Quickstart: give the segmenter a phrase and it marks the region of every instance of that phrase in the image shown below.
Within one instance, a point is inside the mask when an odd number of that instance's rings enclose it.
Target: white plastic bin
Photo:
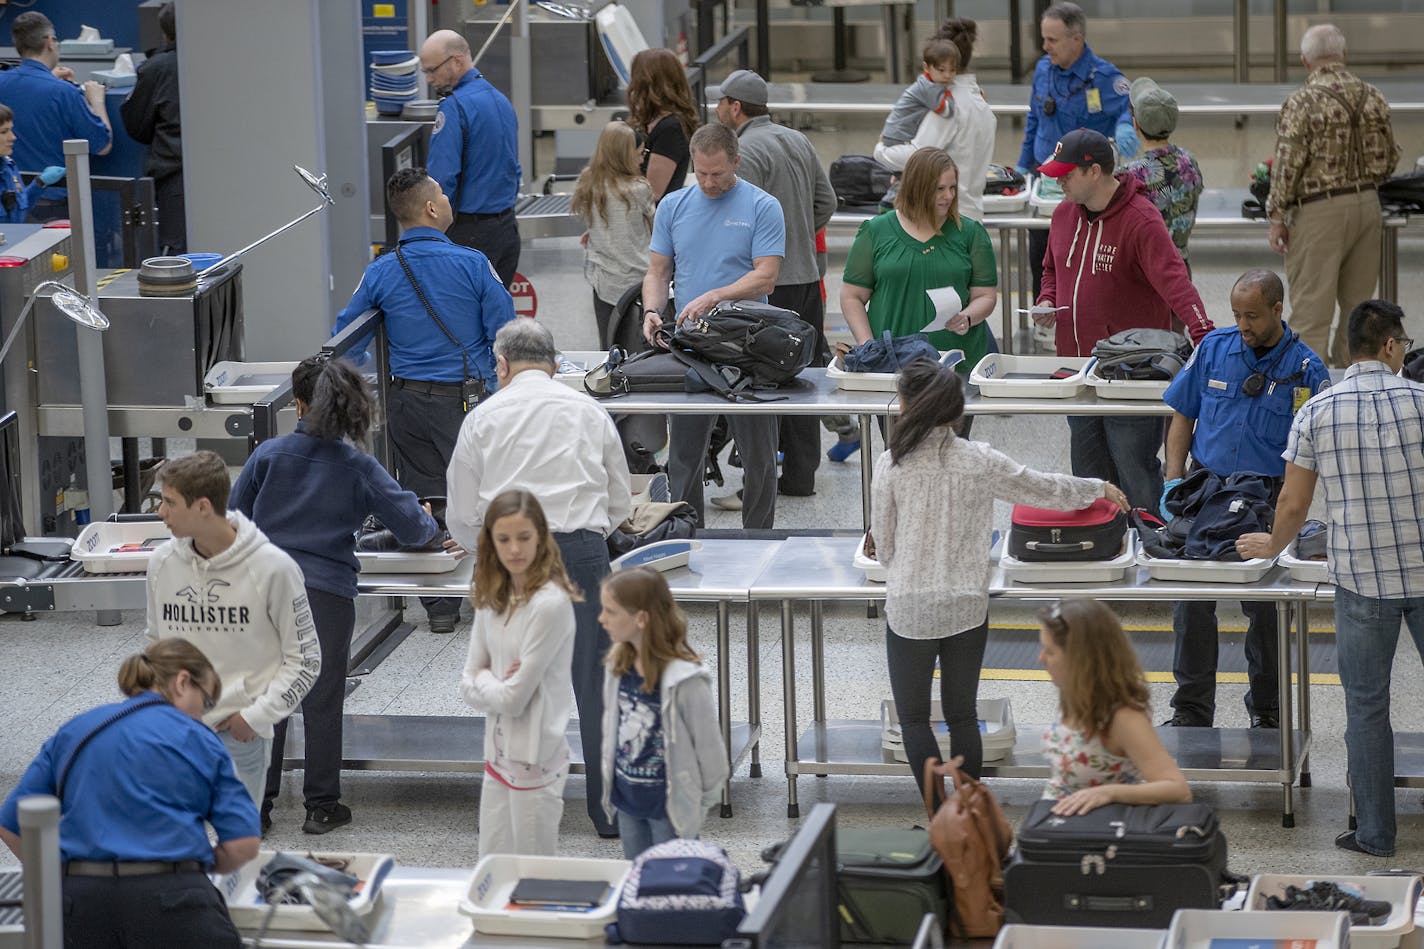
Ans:
[[[844,390],[863,391],[881,391],[893,393],[897,390],[898,373],[866,372],[852,372],[845,369],[841,357],[837,355],[826,369],[827,378],[833,382],[837,388]],[[940,351],[941,359],[946,355],[946,351]]]
[[[1000,760],[1009,754],[1016,744],[1017,736],[1010,698],[982,698],[977,700],[976,709],[983,749],[983,760],[987,762]],[[907,761],[897,713],[893,699],[884,699],[881,704],[882,748],[890,752],[896,760]],[[931,720],[938,742],[946,760],[949,756],[949,735],[943,730],[944,724],[942,714],[937,707],[932,707]]]
[[[573,351],[559,354],[554,379],[580,391],[584,391],[583,381],[587,371],[605,363],[607,359],[607,353],[603,351]]]
[[[1351,945],[1349,918],[1345,912],[1330,913],[1301,911],[1267,913],[1218,910],[1182,909],[1175,913],[1164,945],[1174,949],[1238,949],[1238,945],[1225,941],[1230,940],[1271,940],[1314,939],[1316,944],[1311,949],[1345,949]]]
[[[1146,568],[1152,579],[1198,582],[1237,583],[1253,583],[1264,577],[1276,563],[1275,558],[1259,558],[1238,562],[1156,558],[1139,553],[1137,560],[1138,565]]]
[[[862,536],[861,542],[856,546],[853,562],[855,568],[863,571],[868,581],[883,583],[887,580],[887,569],[875,559],[868,557],[865,553],[865,542],[869,534]]]
[[[1161,401],[1171,381],[1151,380],[1118,380],[1105,378],[1098,374],[1096,359],[1085,375],[1086,384],[1094,388],[1098,397],[1104,399]]]
[[[171,539],[169,529],[160,521],[122,522],[103,521],[91,523],[85,527],[71,548],[71,559],[80,563],[86,573],[97,574],[130,573],[146,572],[151,555],[156,548]]]
[[[472,918],[475,930],[483,933],[587,939],[602,935],[605,926],[615,919],[619,893],[632,864],[625,860],[492,854],[480,859],[473,872],[466,897],[460,901],[459,911]],[[604,881],[610,884],[610,893],[598,907],[588,912],[570,912],[506,908],[513,889],[524,878]]]
[[[1053,211],[1064,198],[1064,193],[1058,180],[1040,174],[1033,176],[1029,191],[1029,203],[1039,216],[1047,217],[1052,215]]]
[[[1283,897],[1288,886],[1306,888],[1314,881],[1326,881],[1339,884],[1367,899],[1384,900],[1393,904],[1392,912],[1382,924],[1373,926],[1350,926],[1350,944],[1353,949],[1393,949],[1399,945],[1402,937],[1414,931],[1414,911],[1421,892],[1421,879],[1419,875],[1393,876],[1306,875],[1259,874],[1253,877],[1243,905],[1246,910],[1270,912],[1266,903],[1269,897]]]
[[[255,362],[221,361],[212,366],[204,376],[205,391],[214,404],[251,404],[266,394],[289,380],[298,363],[294,361],[282,362]]]
[[[1160,949],[1166,937],[1165,930],[1117,929],[1082,927],[1064,927],[1009,924],[1001,929],[991,949]]]
[[[1128,568],[1135,566],[1137,551],[1135,531],[1128,530],[1125,535],[1121,552],[1111,560],[1095,561],[1027,562],[1014,558],[1008,551],[1008,543],[1003,544],[1000,556],[1000,564],[1006,578],[1021,584],[1074,582],[1112,582],[1122,579]]]
[[[232,874],[214,876],[214,884],[224,897],[234,924],[240,928],[254,930],[260,928],[269,913],[270,907],[258,892],[256,883],[259,872],[275,855],[275,851],[261,850],[257,857]],[[360,853],[314,853],[300,852],[299,856],[325,863],[335,862],[343,871],[354,875],[360,880],[357,891],[348,901],[349,907],[359,916],[369,915],[377,904],[381,886],[394,865],[394,857],[388,854]],[[309,905],[284,905],[277,906],[272,916],[271,929],[282,930],[330,931]]]
[[[442,550],[405,552],[401,551],[377,552],[357,551],[357,557],[361,572],[371,574],[438,574],[452,572],[460,565],[456,557]]]
[[[1293,541],[1289,546],[1277,559],[1279,564],[1284,567],[1292,578],[1302,582],[1308,582],[1323,583],[1327,581],[1327,561],[1321,560],[1309,560],[1301,559],[1296,556],[1296,542]]]
[[[1013,195],[997,194],[984,194],[982,199],[984,213],[1007,213],[1022,212],[1027,206],[1029,193],[1025,190]]]
[[[992,398],[1068,398],[1079,394],[1085,388],[1086,371],[1092,357],[1029,356],[992,353],[985,355],[971,373],[970,382],[977,386],[982,396]],[[1060,370],[1071,370],[1071,374],[1064,378],[1052,379],[1052,374]]]

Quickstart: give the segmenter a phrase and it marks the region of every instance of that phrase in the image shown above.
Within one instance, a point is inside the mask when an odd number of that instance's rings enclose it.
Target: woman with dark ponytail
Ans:
[[[355,536],[367,515],[375,514],[403,545],[423,545],[435,539],[442,528],[412,493],[401,488],[384,468],[362,448],[374,418],[374,403],[362,376],[345,361],[317,356],[301,361],[291,376],[298,420],[295,432],[259,444],[231,489],[229,507],[246,514],[269,539],[292,557],[302,569],[322,652],[321,673],[302,703],[306,754],[303,786],[306,815],[303,831],[318,835],[351,822],[351,810],[339,801],[346,671],[354,626],[359,564],[355,555]],[[262,811],[263,832],[271,826],[271,813],[280,789],[286,722],[277,724]]]
[[[242,943],[221,896],[207,877],[207,872],[232,873],[258,855],[258,814],[220,738],[200,720],[221,696],[221,682],[205,654],[183,638],[160,639],[124,661],[117,676],[125,701],[97,707],[70,720],[45,744],[0,809],[0,838],[20,857],[18,802],[34,794],[59,797],[65,946],[117,946],[148,947],[186,945],[238,949]],[[213,826],[217,843],[210,843],[205,824]]]
[[[887,570],[886,645],[890,680],[911,772],[922,784],[926,759],[942,757],[928,718],[935,661],[940,667],[940,696],[953,754],[967,773],[980,777],[982,749],[976,714],[977,687],[987,636],[990,537],[995,499],[1061,510],[1083,509],[1102,496],[1128,510],[1126,498],[1119,488],[1103,481],[1033,471],[985,444],[964,439],[958,434],[964,415],[963,383],[955,371],[931,360],[918,360],[902,369],[897,386],[901,409],[886,451],[877,463],[872,489],[871,531],[875,556]]]

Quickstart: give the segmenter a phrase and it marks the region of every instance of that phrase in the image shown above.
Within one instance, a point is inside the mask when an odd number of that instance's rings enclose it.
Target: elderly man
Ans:
[[[396,249],[370,263],[348,306],[338,315],[336,333],[370,307],[384,310],[391,374],[387,414],[396,480],[404,487],[422,496],[446,495],[446,475],[461,424],[481,393],[498,385],[491,345],[497,330],[514,318],[513,300],[482,253],[454,243],[445,234],[452,221],[451,203],[434,180],[419,168],[398,171],[387,181],[386,200],[403,229]],[[423,599],[432,633],[453,633],[462,599],[443,597]]]
[[[494,352],[500,390],[465,417],[448,471],[448,527],[454,540],[468,550],[476,551],[487,505],[503,491],[526,489],[539,498],[571,579],[577,584],[584,600],[575,604],[576,632],[572,670],[586,770],[586,794],[589,816],[601,836],[614,837],[619,831],[602,810],[601,749],[603,658],[611,642],[598,621],[601,579],[610,572],[606,537],[627,518],[631,508],[630,479],[619,435],[608,413],[596,402],[552,378],[558,361],[550,330],[533,320],[519,319],[503,327],[495,337]]]
[[[1133,156],[1139,147],[1129,114],[1129,83],[1116,66],[1096,55],[1086,43],[1086,15],[1076,3],[1058,2],[1048,7],[1039,20],[1044,55],[1035,66],[1024,138],[1016,168],[1027,176],[1052,157],[1055,144],[1074,129],[1090,129],[1115,139],[1122,158]],[[1035,291],[1039,290],[1047,235],[1042,230],[1029,231],[1029,251]]]
[[[1347,365],[1346,313],[1374,293],[1380,265],[1382,219],[1375,187],[1392,174],[1400,154],[1391,126],[1389,106],[1380,92],[1345,69],[1345,36],[1335,25],[1323,24],[1309,28],[1301,39],[1301,61],[1309,72],[1304,86],[1289,97],[1280,110],[1268,205],[1271,248],[1284,255],[1293,325],[1307,344],[1335,367]],[[1341,316],[1335,326],[1336,302]]]
[[[504,286],[510,286],[519,263],[520,243],[514,208],[521,179],[516,116],[509,100],[472,65],[470,48],[463,36],[449,29],[432,33],[419,49],[420,66],[434,93],[443,97],[432,131],[427,162],[428,171],[449,198],[456,217],[448,233],[454,242],[481,251],[490,261]]]
[[[1323,363],[1282,320],[1284,289],[1278,275],[1257,269],[1240,276],[1229,294],[1235,327],[1216,329],[1204,338],[1191,362],[1175,377],[1163,398],[1174,410],[1167,439],[1165,473],[1168,491],[1187,474],[1189,452],[1193,470],[1204,467],[1223,479],[1240,471],[1272,476],[1278,493],[1285,468],[1281,455],[1286,446],[1292,415],[1313,395],[1327,387],[1330,378]],[[1216,606],[1214,601],[1179,601],[1174,608],[1176,692],[1171,701],[1175,713],[1167,725],[1209,727],[1213,725],[1218,649]],[[1245,701],[1251,727],[1279,727],[1277,625],[1275,603],[1243,600],[1242,608],[1249,621],[1245,647],[1250,686]]]
[[[67,190],[54,184],[63,178],[65,159],[62,143],[67,139],[86,139],[91,155],[107,155],[112,146],[112,132],[105,108],[104,87],[94,80],[77,87],[68,80],[73,72],[59,66],[59,45],[53,24],[44,14],[31,10],[17,15],[12,25],[12,40],[21,59],[19,66],[0,73],[0,100],[14,111],[15,146],[12,157],[22,171],[41,171],[45,187],[32,207],[26,220],[35,224],[68,217]]]
[[[1339,671],[1345,695],[1348,776],[1356,807],[1357,829],[1337,836],[1336,847],[1384,858],[1395,853],[1394,746],[1390,717],[1390,682],[1402,621],[1424,658],[1424,525],[1418,514],[1424,507],[1424,389],[1397,376],[1414,341],[1404,335],[1402,309],[1391,303],[1374,299],[1357,305],[1347,320],[1348,346],[1353,361],[1342,381],[1306,403],[1293,422],[1285,453],[1285,478],[1271,534],[1247,534],[1236,543],[1242,558],[1276,556],[1292,542],[1306,519],[1318,481],[1323,482],[1329,518],[1327,576],[1335,586],[1336,639]]]
[[[1053,158],[1039,167],[1042,174],[1060,180],[1065,198],[1052,214],[1036,323],[1056,326],[1056,351],[1059,356],[1089,356],[1098,341],[1131,327],[1170,329],[1173,312],[1184,321],[1193,340],[1200,341],[1213,327],[1161,217],[1136,180],[1124,174],[1114,175],[1114,155],[1105,135],[1080,129],[1065,136],[1054,149]],[[1098,478],[1121,485],[1134,507],[1155,508],[1163,488],[1158,452],[1162,443],[1162,424],[1157,418],[1069,416],[1072,472],[1077,476]]]
[[[818,331],[817,354],[813,366],[825,366],[830,354],[824,338],[824,309],[814,235],[828,223],[837,206],[837,198],[813,146],[803,133],[772,122],[767,109],[768,88],[764,79],[751,70],[736,70],[723,83],[717,109],[718,120],[736,132],[740,155],[739,178],[777,197],[783,212],[786,236],[785,255],[768,302],[795,312]],[[820,424],[813,416],[786,416],[780,419],[780,443],[784,458],[778,489],[784,495],[803,496],[814,494],[815,473],[820,461]]]
[[[680,306],[676,319],[677,325],[702,317],[721,301],[762,300],[775,288],[785,250],[785,220],[776,198],[738,177],[739,149],[737,137],[728,127],[713,123],[696,130],[690,144],[697,185],[666,195],[656,210],[650,255],[650,268],[643,285],[644,335],[651,343],[662,324],[661,312],[669,298],[669,282],[675,277]],[[777,419],[771,415],[729,414],[729,429],[737,442],[744,469],[743,527],[771,528],[774,522],[777,482],[775,466],[778,435]],[[673,497],[690,503],[703,523],[703,475],[714,416],[674,414],[670,426],[668,473]]]

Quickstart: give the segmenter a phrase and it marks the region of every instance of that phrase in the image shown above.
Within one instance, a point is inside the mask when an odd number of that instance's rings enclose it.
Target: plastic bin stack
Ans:
[[[418,82],[419,58],[412,50],[392,50],[388,51],[373,51],[371,55],[369,91],[379,115],[399,117],[407,103],[415,99],[419,94]]]

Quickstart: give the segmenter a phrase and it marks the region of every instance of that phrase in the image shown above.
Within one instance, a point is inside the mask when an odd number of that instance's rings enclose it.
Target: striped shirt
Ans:
[[[1343,381],[1307,402],[1295,419],[1283,458],[1317,474],[1324,484],[1329,528],[1327,573],[1330,581],[1360,596],[1377,599],[1424,597],[1424,524],[1419,516],[1424,507],[1424,388],[1396,376],[1384,362],[1370,360],[1354,364],[1346,371]]]

